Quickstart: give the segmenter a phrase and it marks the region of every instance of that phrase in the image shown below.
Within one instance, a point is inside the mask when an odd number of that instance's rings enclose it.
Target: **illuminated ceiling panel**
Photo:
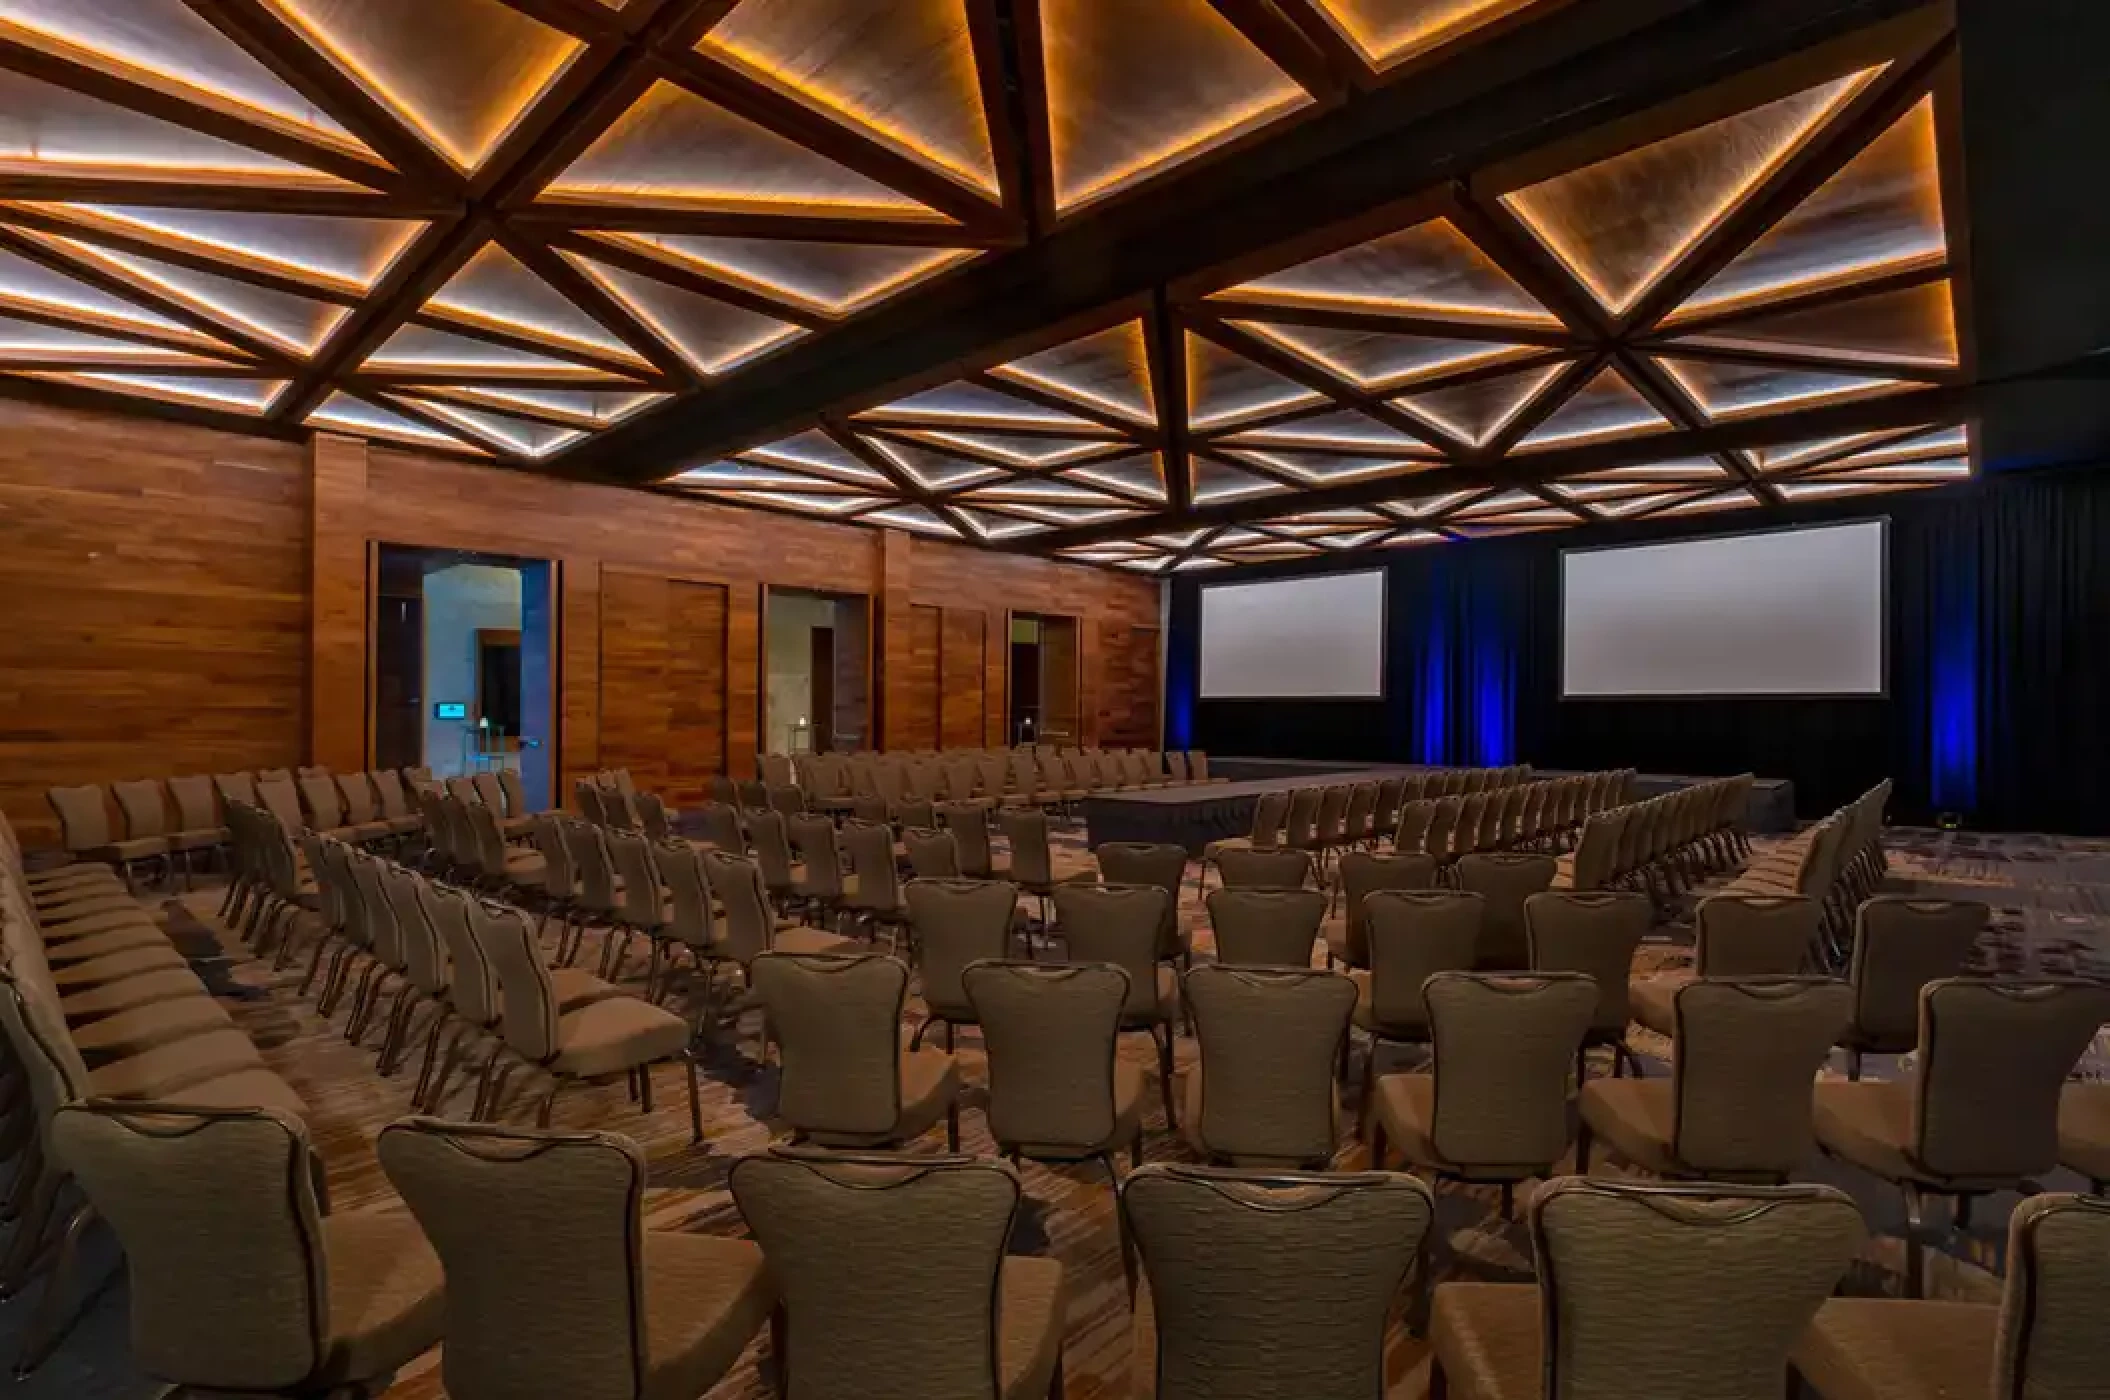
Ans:
[[[1185,336],[1189,403],[1189,426],[1196,429],[1221,428],[1269,413],[1321,402],[1324,396],[1261,367],[1203,337],[1189,333]]]
[[[1537,347],[1369,330],[1284,325],[1272,326],[1263,322],[1239,321],[1231,323],[1277,344],[1327,372],[1365,389],[1381,389],[1415,379],[1534,354]]]
[[[0,248],[0,309],[30,310],[72,317],[92,326],[129,328],[202,344],[206,339],[179,323],[24,256]]]
[[[1039,0],[1056,202],[1064,211],[1103,197],[1203,154],[1311,102],[1310,96],[1264,56],[1205,0],[1157,0],[1142,6],[1127,0]]]
[[[1802,145],[1815,130],[1875,74],[1873,69],[1706,125],[1503,196],[1503,201],[1607,308],[1623,312]]]
[[[244,211],[26,202],[22,207],[64,218],[90,229],[151,240],[179,251],[200,252],[235,264],[326,279],[362,291],[375,285],[425,225],[414,220],[340,217]]]
[[[895,465],[917,486],[929,491],[954,490],[1003,478],[1005,474],[1002,469],[917,446],[889,440],[867,439],[868,443],[879,455]]]
[[[519,415],[528,415],[548,423],[591,431],[610,426],[667,397],[658,393],[618,390],[560,389],[499,384],[469,384],[465,385],[424,385],[417,391],[422,398],[444,400]]]
[[[698,43],[698,50],[723,60],[969,187],[995,197],[999,186],[969,30],[965,0],[743,0]]]
[[[1469,321],[1508,322],[1551,328],[1559,326],[1558,319],[1532,299],[1515,280],[1446,219],[1435,219],[1231,288],[1225,294],[1242,298],[1367,310],[1430,313]]]
[[[89,365],[117,362],[169,368],[217,363],[195,353],[0,315],[0,360],[10,364],[34,363],[47,365],[58,362]]]
[[[487,244],[429,301],[428,310],[484,325],[561,342],[567,341],[633,360],[637,357],[625,344],[497,244]]]
[[[1329,485],[1429,469],[1436,464],[1431,461],[1336,453],[1315,453],[1237,449],[1228,453],[1243,463],[1264,468],[1277,475],[1310,485]]]
[[[1145,334],[1141,321],[1130,322],[994,368],[994,375],[1136,421],[1148,421],[1155,417]]]
[[[171,180],[208,174],[227,179],[277,185],[350,187],[341,180],[299,164],[6,70],[0,70],[0,173],[47,173]]]
[[[329,396],[306,420],[313,425],[420,445],[474,452],[479,450],[465,438],[422,423],[413,418],[347,394],[337,393]]]
[[[1244,446],[1363,450],[1424,455],[1431,451],[1425,441],[1356,411],[1338,411],[1302,416],[1230,433],[1215,440],[1225,446]]]
[[[448,402],[419,397],[413,401],[420,409],[462,428],[487,444],[530,458],[545,457],[584,437],[584,433],[575,429],[558,428],[521,419],[464,408]]]
[[[904,291],[978,254],[976,250],[817,242],[804,240],[686,235],[612,234],[603,236],[679,266],[688,266],[765,294],[790,299],[828,315],[849,315]]]
[[[1525,450],[1632,436],[1667,429],[1673,426],[1615,370],[1608,368],[1601,371],[1522,439],[1518,447]]]
[[[672,347],[701,374],[717,377],[804,333],[804,328],[580,256],[566,255],[569,261],[597,282],[641,322]]]
[[[1161,504],[1166,498],[1162,459],[1141,455],[1120,458],[1072,469],[1061,474],[1065,479],[1106,487]]]
[[[1876,273],[1940,263],[1946,253],[1932,97],[1922,101],[1735,259],[1682,308],[1680,314],[1720,310],[1739,303],[1768,300],[1783,294],[1848,283]]]
[[[467,380],[482,376],[502,380],[507,377],[567,377],[587,381],[604,380],[610,377],[605,370],[420,324],[408,324],[393,332],[365,361],[364,368],[371,370],[459,370]]]
[[[1197,504],[1217,504],[1249,496],[1277,494],[1290,488],[1285,482],[1268,478],[1211,457],[1195,458],[1192,467],[1194,479],[1193,498]]]
[[[885,484],[887,477],[822,431],[809,431],[748,451],[747,457],[839,477],[867,485]]]
[[[859,416],[876,419],[925,419],[947,425],[976,423],[1001,429],[1007,426],[1025,425],[1058,429],[1089,435],[1097,426],[1083,418],[1022,400],[993,389],[957,382],[909,396],[871,410]]]
[[[285,380],[203,377],[77,371],[33,374],[29,377],[112,391],[165,402],[250,414],[263,414],[285,387]]]
[[[1372,67],[1389,67],[1467,35],[1478,28],[1526,10],[1538,0],[1316,0],[1322,13]]]
[[[1694,333],[1674,341],[1719,348],[1811,354],[1842,360],[1941,368],[1957,364],[1958,348],[1950,285],[1944,280],[1808,308],[1742,318],[1715,331]]]
[[[1456,440],[1476,447],[1487,445],[1560,375],[1564,366],[1558,365],[1469,382],[1461,385],[1402,395],[1390,401],[1397,407]]]
[[[349,150],[366,151],[334,118],[293,89],[181,0],[127,0],[99,4],[89,0],[0,0],[0,33],[12,28],[38,47],[58,45],[109,64],[147,74],[201,103],[264,115]]]
[[[1716,420],[1893,392],[1912,387],[1901,381],[1778,366],[1659,357],[1657,361],[1687,392],[1711,418]]]
[[[545,199],[620,199],[638,204],[787,213],[812,212],[933,220],[941,217],[916,200],[668,82],[659,81],[546,189]]]
[[[497,0],[265,0],[350,75],[396,112],[457,167],[470,171],[480,166],[525,113],[549,89],[583,45]]]
[[[235,278],[61,238],[51,238],[49,244],[86,265],[101,268],[135,286],[188,307],[215,320],[261,336],[291,352],[311,353],[348,314],[346,307],[256,285]]]
[[[956,429],[937,430],[897,428],[896,433],[936,447],[1001,459],[1005,464],[1024,469],[1047,468],[1094,456],[1106,456],[1109,448],[1121,445],[1118,439],[1049,437]]]

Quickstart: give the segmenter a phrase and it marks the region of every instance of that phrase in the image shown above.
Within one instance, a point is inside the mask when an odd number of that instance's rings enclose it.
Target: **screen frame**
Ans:
[[[1373,567],[1306,571],[1263,578],[1231,579],[1201,583],[1197,589],[1195,697],[1197,704],[1293,703],[1298,704],[1364,704],[1387,701],[1390,692],[1391,616],[1391,569],[1381,563]],[[1213,591],[1280,583],[1295,583],[1321,578],[1343,578],[1370,575],[1378,578],[1379,602],[1379,647],[1378,688],[1375,694],[1337,695],[1264,695],[1211,696],[1203,689],[1204,651],[1208,597]]]
[[[1892,697],[1892,631],[1891,548],[1892,516],[1886,514],[1810,523],[1786,523],[1729,530],[1671,535],[1662,538],[1577,546],[1559,550],[1555,659],[1559,704],[1687,703],[1697,701],[1724,703],[1819,700],[1844,701],[1889,701]],[[1882,624],[1879,663],[1879,689],[1872,691],[1663,692],[1622,695],[1589,694],[1575,695],[1568,692],[1566,675],[1568,562],[1570,556],[1771,535],[1829,530],[1871,524],[1878,526],[1879,580],[1879,606]]]

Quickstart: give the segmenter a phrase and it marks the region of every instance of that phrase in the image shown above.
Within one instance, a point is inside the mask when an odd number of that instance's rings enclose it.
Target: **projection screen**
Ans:
[[[1562,687],[1564,698],[1770,695],[1876,696],[1886,691],[1886,521],[1876,520],[1833,526],[1780,530],[1640,546],[1565,551],[1562,556]]]
[[[1384,572],[1366,571],[1259,583],[1212,585],[1201,590],[1200,696],[1205,699],[1306,698],[1378,698],[1383,694],[1384,622]]]

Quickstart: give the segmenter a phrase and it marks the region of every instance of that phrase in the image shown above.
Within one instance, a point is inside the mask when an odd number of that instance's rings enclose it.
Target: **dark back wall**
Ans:
[[[2110,473],[2075,471],[2001,475],[1953,487],[1779,511],[1560,531],[1389,551],[1384,557],[1388,578],[1387,695],[1383,701],[1204,701],[1197,698],[1200,592],[1206,584],[1370,566],[1370,559],[1309,561],[1174,579],[1167,659],[1167,743],[1230,754],[1559,767],[1633,766],[1648,771],[1712,775],[1746,771],[1793,780],[1805,816],[1840,804],[1887,774],[1897,780],[1892,813],[1913,822],[1956,811],[1970,827],[2096,834],[2110,828]],[[1583,545],[1630,543],[1880,515],[1890,518],[1890,692],[1885,698],[1564,701],[1559,698],[1560,551]]]

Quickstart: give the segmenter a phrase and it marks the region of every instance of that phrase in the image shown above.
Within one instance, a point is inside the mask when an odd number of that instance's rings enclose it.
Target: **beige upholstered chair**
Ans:
[[[1821,905],[1805,896],[1719,894],[1699,901],[1695,911],[1694,959],[1690,973],[1668,973],[1634,981],[1629,990],[1634,1021],[1665,1036],[1674,1033],[1673,1003],[1679,990],[1694,978],[1791,977],[1802,968],[1819,933]]]
[[[1866,1228],[1848,1196],[1826,1186],[1720,1188],[1700,1185],[1619,1184],[1571,1176],[1547,1184],[1532,1202],[1530,1217],[1539,1284],[1439,1284],[1433,1300],[1431,1400],[1492,1400],[1543,1396],[1553,1400],[1624,1400],[1642,1394],[1712,1400],[1776,1400],[1786,1392],[1790,1352],[1860,1247]]]
[[[895,958],[876,955],[771,953],[756,956],[750,973],[777,1043],[782,1068],[777,1116],[790,1126],[794,1141],[808,1139],[833,1147],[875,1147],[911,1141],[944,1120],[951,1149],[959,1149],[958,1066],[952,1054],[929,1049],[900,1049],[900,1032],[908,985],[908,968]]]
[[[1479,973],[1447,971],[1430,975],[1422,989],[1433,1053],[1431,1074],[1387,1074],[1377,1080],[1365,1112],[1373,1108],[1372,1163],[1382,1168],[1389,1144],[1396,1145],[1409,1165],[1457,1180],[1501,1183],[1504,1215],[1510,1212],[1515,1183],[1548,1175],[1568,1151],[1573,1132],[1569,1073],[1598,1000],[1590,979],[1579,973]]]
[[[1187,861],[1183,847],[1166,843],[1107,842],[1093,851],[1102,877],[1108,884],[1153,885],[1165,890],[1170,898],[1160,927],[1159,958],[1186,960],[1192,949],[1178,914]]]
[[[169,835],[172,853],[182,859],[187,878],[195,875],[195,857],[201,853],[209,854],[227,842],[229,834],[218,813],[211,778],[206,774],[172,777],[166,785],[176,808],[176,827]]]
[[[1480,895],[1485,903],[1475,965],[1485,970],[1519,971],[1531,966],[1524,920],[1524,901],[1551,888],[1557,865],[1555,857],[1535,852],[1489,851],[1469,854],[1458,859],[1453,870],[1460,888]]]
[[[1184,1128],[1191,1144],[1206,1160],[1261,1166],[1329,1164],[1338,1143],[1338,1100],[1333,1075],[1356,1003],[1355,984],[1340,974],[1308,969],[1270,969],[1204,964],[1189,972],[1182,983],[1200,1042],[1200,1063],[1188,1072],[1184,1095]]]
[[[1133,1173],[1122,1188],[1121,1209],[1149,1277],[1147,1305],[1138,1306],[1135,1393],[1163,1400],[1283,1400],[1283,1396],[1376,1397],[1386,1393],[1385,1348],[1387,1326],[1434,1216],[1433,1201],[1425,1185],[1394,1173],[1266,1173],[1156,1164]]]
[[[1425,841],[1434,818],[1437,804],[1435,800],[1414,798],[1403,803],[1398,824],[1393,836],[1392,850],[1400,854],[1426,854]]]
[[[1205,901],[1219,962],[1245,966],[1310,967],[1326,910],[1327,896],[1317,889],[1298,888],[1244,887],[1229,882],[1229,864],[1225,865],[1226,886],[1210,894]]]
[[[60,823],[63,844],[69,856],[77,860],[117,865],[129,885],[135,870],[141,863],[166,862],[170,848],[166,835],[158,831],[118,837],[110,820],[109,803],[100,785],[49,788],[46,797]]]
[[[1118,1183],[1113,1154],[1126,1144],[1134,1166],[1142,1163],[1144,1074],[1117,1056],[1117,1041],[1129,987],[1127,973],[1109,964],[1055,964],[991,960],[972,963],[961,979],[979,1022],[988,1059],[987,1124],[999,1149],[1014,1156],[1058,1160],[1097,1158]]]
[[[1380,890],[1367,897],[1363,904],[1371,955],[1371,970],[1351,973],[1358,992],[1353,1024],[1371,1038],[1362,1081],[1362,1111],[1366,1116],[1381,1043],[1421,1043],[1430,1039],[1422,985],[1438,971],[1471,971],[1483,917],[1483,901],[1477,894],[1431,890]]]
[[[1807,1163],[1813,1152],[1812,1085],[1850,1011],[1851,993],[1844,983],[1827,979],[1782,977],[1707,978],[1690,981],[1677,992],[1673,1006],[1674,1057],[1670,1078],[1597,1079],[1583,1083],[1580,1100],[1583,1129],[1577,1153],[1578,1171],[1588,1173],[1593,1134],[1627,1162],[1653,1175],[1724,1181],[1784,1182]]]
[[[722,801],[707,801],[699,806],[698,815],[701,844],[734,854],[745,853],[746,845],[738,809],[733,803]]]
[[[1177,1128],[1173,1041],[1180,1007],[1177,976],[1158,962],[1159,935],[1168,895],[1159,887],[1072,883],[1056,886],[1052,898],[1069,961],[1119,966],[1130,979],[1121,1021],[1123,1032],[1142,1031],[1150,1035],[1159,1060],[1161,1089],[1168,1128]]]
[[[1427,890],[1435,884],[1436,862],[1426,854],[1345,852],[1338,863],[1339,890],[1342,896],[1343,922],[1338,928],[1327,931],[1329,965],[1343,963],[1352,968],[1366,969],[1370,966],[1365,902],[1370,894],[1383,890]]]
[[[1960,1198],[1959,1215],[1975,1195],[2021,1188],[2059,1163],[2059,1097],[2068,1075],[2110,1013],[2110,989],[2080,979],[2000,980],[1958,978],[1929,982],[1920,992],[1917,1066],[1910,1078],[1884,1082],[1822,1081],[1816,1087],[1814,1118],[1817,1139],[1827,1152],[1899,1187],[1904,1197],[1907,1220],[1907,1293],[1920,1297],[1923,1273],[1923,1198],[1930,1193]]]
[[[781,1290],[784,1322],[779,1355],[784,1393],[794,1400],[900,1400],[931,1395],[1023,1400],[1060,1395],[1065,1306],[1062,1267],[1056,1260],[1006,1253],[1022,1194],[1016,1173],[1004,1163],[957,1158],[782,1151],[735,1162],[729,1187]]]
[[[1201,862],[1201,882],[1205,892],[1208,868],[1220,862],[1226,852],[1274,851],[1281,847],[1284,826],[1290,803],[1290,794],[1286,789],[1263,793],[1256,799],[1251,826],[1247,835],[1222,838],[1205,844]]]
[[[1004,881],[917,878],[907,885],[906,902],[917,957],[918,989],[927,1014],[910,1043],[918,1048],[933,1025],[944,1025],[947,1051],[956,1049],[956,1026],[976,1024],[975,1009],[960,978],[971,962],[1009,957],[1018,896],[1016,887]]]
[[[769,1317],[777,1298],[759,1248],[748,1241],[644,1227],[640,1218],[648,1170],[639,1148],[615,1134],[533,1132],[467,1126],[411,1117],[382,1130],[377,1146],[380,1163],[446,1267],[443,1380],[450,1400],[575,1400],[578,1396],[698,1398],[730,1370]]]
[[[943,828],[952,834],[957,845],[960,873],[970,878],[983,879],[1008,877],[1008,869],[998,867],[992,852],[989,802],[979,799],[969,799],[936,804],[935,813]]]
[[[315,1196],[315,1160],[300,1120],[266,1108],[212,1110],[163,1104],[88,1102],[60,1108],[53,1123],[53,1140],[96,1210],[111,1225],[124,1251],[129,1281],[132,1361],[149,1375],[187,1390],[287,1396],[377,1395],[400,1368],[441,1340],[443,1282],[441,1264],[410,1216],[384,1208],[323,1214]]]
[[[1922,899],[1902,896],[1877,896],[1863,902],[1856,915],[1850,977],[1855,992],[1854,1019],[1840,1042],[1847,1051],[1849,1079],[1859,1079],[1865,1054],[1900,1054],[1914,1047],[1919,1031],[1920,992],[1926,984],[1962,973],[1989,921],[1990,909],[1978,902]]]
[[[765,951],[803,953],[850,952],[859,947],[854,942],[821,929],[793,924],[778,918],[769,901],[758,864],[750,858],[708,848],[702,852],[702,864],[709,887],[724,912],[725,956],[746,970],[755,956]]]
[[[2106,1289],[2110,1289],[2110,1200],[2066,1194],[2043,1194],[2024,1199],[2010,1216],[2004,1293],[2000,1304],[1840,1297],[1825,1301],[1792,1355],[1798,1374],[1828,1400],[1947,1400],[1967,1396],[2001,1400],[2036,1400],[2101,1396],[2110,1367],[2101,1313]]]
[[[875,937],[881,929],[889,930],[896,940],[907,927],[907,912],[902,893],[891,830],[885,824],[852,820],[842,823],[841,837],[852,871],[844,881],[843,908]]]
[[[547,1074],[552,1082],[538,1109],[538,1126],[548,1127],[557,1096],[568,1083],[629,1076],[645,1113],[652,1111],[650,1066],[664,1061],[679,1061],[687,1073],[693,1142],[703,1141],[697,1065],[690,1053],[690,1029],[684,1018],[638,998],[623,995],[604,997],[567,1010],[562,1003],[527,917],[516,910],[481,904],[472,911],[472,931],[499,985],[500,1029],[506,1047],[523,1065]],[[514,1065],[506,1064],[492,1085],[484,1109],[496,1113]]]
[[[959,848],[953,831],[911,828],[902,831],[902,846],[913,880],[953,880],[962,878]]]
[[[2096,1194],[2103,1195],[2110,1184],[2110,1082],[2069,1082],[2062,1090],[2059,1109],[2060,1164],[2088,1178]]]
[[[1232,849],[1218,853],[1216,860],[1224,888],[1256,888],[1295,889],[1304,887],[1312,881],[1311,857],[1305,852],[1286,849]]]
[[[1601,1002],[1584,1045],[1610,1047],[1613,1052],[1612,1070],[1617,1077],[1625,1060],[1634,1058],[1624,1039],[1631,1016],[1629,980],[1634,954],[1653,921],[1653,907],[1647,895],[1629,892],[1555,890],[1530,896],[1525,903],[1526,930],[1533,971],[1581,971],[1595,980]],[[1578,1060],[1578,1076],[1583,1075],[1583,1062]]]

